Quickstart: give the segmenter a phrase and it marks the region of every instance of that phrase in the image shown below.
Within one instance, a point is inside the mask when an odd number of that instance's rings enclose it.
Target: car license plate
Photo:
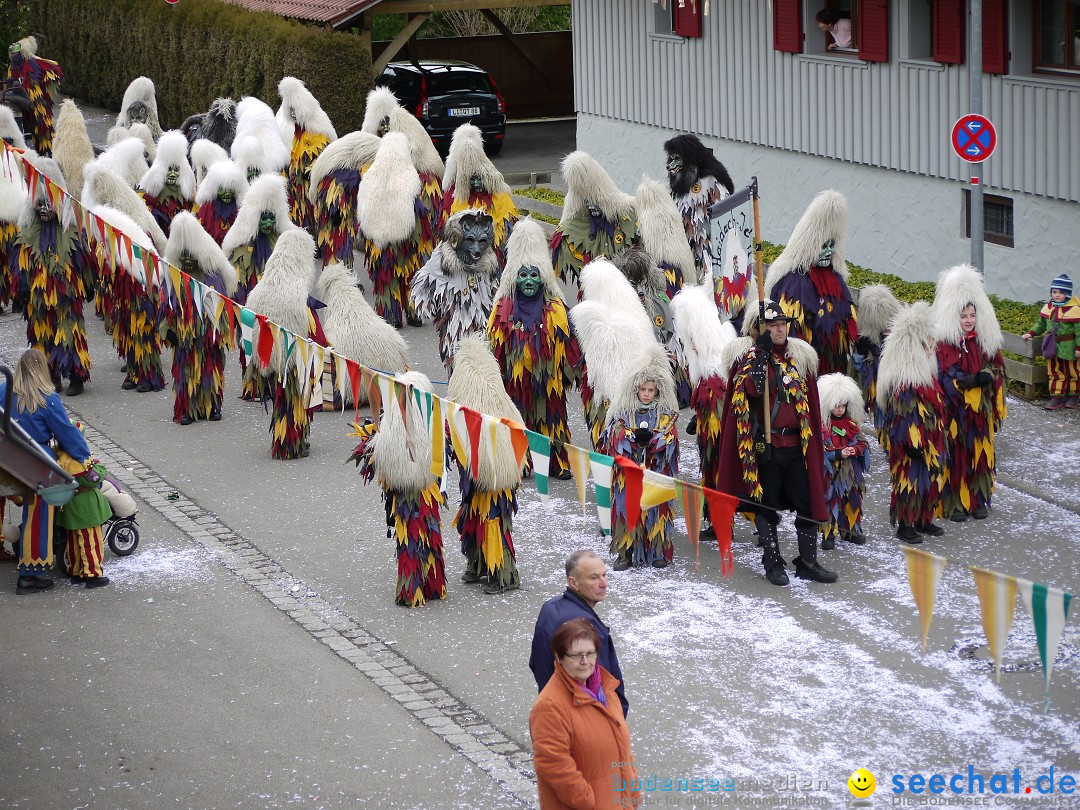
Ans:
[[[480,107],[466,107],[462,108],[450,109],[447,114],[452,117],[462,117],[475,116],[480,114]]]

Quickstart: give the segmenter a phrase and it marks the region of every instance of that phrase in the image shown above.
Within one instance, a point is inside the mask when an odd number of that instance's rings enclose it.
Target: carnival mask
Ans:
[[[35,203],[34,208],[40,221],[46,222],[56,217],[48,198],[43,197]]]
[[[249,183],[251,183],[260,176],[260,169],[256,166],[252,166],[247,169],[247,179]]]
[[[517,270],[516,284],[518,291],[526,298],[533,298],[538,294],[541,286],[541,277],[539,268],[532,266],[522,266]]]
[[[586,203],[586,207],[590,216],[595,219],[598,218],[603,218],[603,212],[600,207],[595,204],[591,202]]]
[[[668,156],[666,163],[666,168],[669,175],[674,176],[678,174],[682,171],[684,164],[683,157],[675,153]]]
[[[189,252],[185,250],[182,253],[180,259],[181,270],[185,273],[189,275],[197,273],[199,269],[199,265],[197,259]]]
[[[233,203],[235,198],[234,191],[230,189],[225,188],[218,190],[217,199],[224,205],[229,205]]]
[[[16,42],[9,45],[9,55],[14,56],[20,52],[21,48],[18,42]]]
[[[264,211],[260,213],[259,224],[259,232],[265,235],[269,235],[274,231],[276,224],[276,216],[274,212],[270,211]]]
[[[386,116],[380,120],[377,129],[377,136],[381,138],[390,131],[390,117]]]
[[[460,241],[454,248],[458,258],[464,265],[470,266],[476,264],[490,248],[494,237],[494,227],[492,219],[486,215],[480,216],[463,218],[461,222],[462,234]]]
[[[473,174],[470,179],[470,187],[473,192],[480,193],[485,191],[485,188],[483,180],[480,176]]]
[[[146,124],[149,117],[148,108],[142,101],[137,101],[130,104],[127,110],[128,126],[135,123],[139,123]]]
[[[815,266],[822,267],[829,267],[832,263],[832,257],[835,252],[835,239],[830,239],[823,244],[815,262]]]
[[[170,165],[166,174],[166,185],[172,186],[176,186],[178,182],[180,172],[178,167],[174,165]]]

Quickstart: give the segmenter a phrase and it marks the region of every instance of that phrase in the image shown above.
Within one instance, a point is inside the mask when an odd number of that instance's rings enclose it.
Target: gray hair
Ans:
[[[565,565],[566,576],[569,577],[576,569],[581,560],[588,558],[602,559],[597,553],[591,550],[583,549],[573,552],[567,559]]]

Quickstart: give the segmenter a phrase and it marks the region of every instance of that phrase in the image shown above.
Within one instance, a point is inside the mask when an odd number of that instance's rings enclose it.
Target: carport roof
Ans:
[[[233,3],[253,11],[267,11],[283,16],[311,22],[317,22],[337,25],[378,4],[382,0],[229,0]]]

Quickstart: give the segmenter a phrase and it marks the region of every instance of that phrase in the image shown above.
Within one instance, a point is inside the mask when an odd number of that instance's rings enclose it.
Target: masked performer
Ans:
[[[529,218],[517,223],[507,244],[508,262],[495,297],[495,307],[488,322],[487,331],[494,355],[500,366],[505,389],[524,417],[524,426],[552,440],[549,475],[562,481],[572,477],[565,447],[570,440],[566,402],[566,394],[580,379],[582,359],[576,339],[570,327],[566,306],[552,267],[545,233],[537,222]]]
[[[294,224],[309,231],[313,231],[314,220],[312,207],[308,194],[312,165],[327,145],[338,138],[328,115],[322,109],[318,101],[307,89],[302,81],[294,77],[286,76],[278,83],[278,91],[282,102],[277,115],[283,138],[290,147],[290,160],[287,172],[290,217]]]
[[[861,526],[864,477],[869,468],[870,455],[868,445],[861,437],[859,427],[864,417],[861,392],[857,384],[845,375],[834,373],[819,377],[818,387],[825,452],[825,489],[829,520],[822,524],[823,537],[820,548],[827,550],[833,549],[837,538],[860,545],[866,542]]]
[[[995,311],[985,291],[981,274],[970,265],[959,265],[943,272],[938,278],[932,314],[937,340],[936,354],[939,380],[945,399],[946,413],[944,426],[948,456],[942,488],[942,513],[955,522],[963,522],[969,515],[978,520],[989,516],[996,475],[995,437],[1006,415],[1004,365],[1001,353],[1002,335]]]
[[[683,134],[665,141],[666,165],[671,195],[680,211],[686,238],[691,248],[699,276],[712,274],[711,258],[719,259],[719,247],[711,245],[710,209],[735,191],[734,185],[726,168],[695,135]]]
[[[241,204],[248,189],[248,184],[243,172],[230,159],[212,164],[196,192],[193,212],[202,226],[220,246],[235,222]]]
[[[179,212],[189,210],[195,199],[195,176],[187,158],[187,142],[183,135],[175,130],[162,134],[153,164],[140,181],[139,188],[146,203],[162,230],[168,235],[172,221]]]
[[[238,274],[238,288],[235,300],[242,305],[246,303],[248,294],[258,281],[280,235],[294,227],[289,219],[285,182],[280,175],[272,174],[259,177],[248,187],[236,217],[221,244],[224,251]]]
[[[19,232],[19,220],[27,202],[27,190],[22,171],[13,152],[0,145],[0,314],[5,305],[14,298],[15,289],[11,255],[16,249]],[[18,149],[25,146],[20,132],[17,140],[5,125],[4,116],[0,115],[0,135],[4,135],[6,141],[9,136]],[[6,112],[10,115],[10,111],[0,106],[0,114]],[[10,125],[13,126],[14,120],[12,115]]]
[[[135,123],[146,124],[149,128],[152,136],[155,141],[159,139],[163,133],[159,121],[155,86],[152,80],[144,76],[140,76],[133,80],[126,88],[121,106],[121,111],[116,120],[116,126],[126,128]]]
[[[882,348],[890,327],[891,322],[901,309],[901,305],[887,286],[878,284],[862,288],[859,295],[858,318],[858,339],[852,351],[853,366],[864,397],[865,404],[872,416],[875,432],[882,447],[886,450],[883,415],[876,405],[876,388]]]
[[[395,402],[385,407],[379,424],[356,425],[356,434],[361,440],[351,457],[360,469],[361,478],[367,483],[376,478],[383,491],[388,525],[388,536],[396,539],[397,561],[396,604],[408,607],[421,607],[430,599],[443,599],[446,594],[446,579],[439,507],[444,503],[438,480],[432,472],[432,449],[431,432],[413,396],[413,390],[432,393],[431,381],[417,371],[395,376],[397,382],[410,387],[405,399],[404,415]]]
[[[228,152],[217,144],[207,139],[198,139],[190,146],[190,160],[196,179],[197,189],[201,187],[211,165],[220,161],[230,160]]]
[[[236,104],[232,98],[217,98],[212,102],[209,110],[204,114],[198,137],[211,141],[227,151],[231,149],[237,129]]]
[[[695,268],[694,256],[686,239],[679,211],[663,186],[644,175],[635,193],[635,204],[638,217],[638,231],[642,245],[664,274],[668,298],[672,298],[681,290],[686,279],[693,284],[699,275]]]
[[[617,252],[637,239],[637,217],[632,196],[620,191],[607,173],[593,157],[582,151],[575,151],[566,156],[562,162],[561,171],[568,189],[564,202],[562,217],[550,243],[554,267],[563,283],[577,282],[583,266],[598,257],[613,257]]]
[[[62,171],[68,187],[75,198],[80,200],[84,181],[83,172],[85,167],[95,159],[95,153],[87,131],[86,124],[82,114],[75,102],[66,98],[61,107],[56,126],[56,132],[53,147],[53,156]]]
[[[359,186],[364,173],[374,160],[381,142],[377,136],[363,132],[352,132],[328,145],[313,163],[308,193],[313,210],[316,239],[324,267],[336,261],[352,268],[354,264],[354,252],[361,249],[361,236],[358,230],[356,205]]]
[[[469,209],[453,215],[447,223],[444,240],[412,280],[411,301],[414,311],[421,317],[434,317],[439,335],[440,355],[448,372],[452,371],[454,353],[459,340],[466,335],[484,331],[491,314],[495,292],[499,285],[498,261],[492,245],[494,229],[490,215],[479,209]]]
[[[232,159],[244,169],[249,182],[253,182],[256,176],[263,174],[276,174],[284,172],[289,163],[290,151],[283,139],[276,119],[272,109],[258,98],[248,96],[241,99],[236,108],[236,129],[230,149]]]
[[[221,324],[212,322],[215,313],[209,308],[203,316],[203,308],[196,304],[191,284],[184,278],[179,289],[172,290],[171,311],[163,323],[168,343],[173,347],[172,372],[175,398],[173,420],[185,426],[199,419],[220,420],[224,378],[225,342],[231,338]],[[167,263],[222,295],[234,297],[237,287],[237,274],[222,250],[189,212],[181,212],[175,217],[164,257]]]
[[[29,97],[30,105],[23,113],[23,127],[30,135],[35,151],[44,156],[50,156],[54,131],[53,112],[60,81],[65,77],[58,63],[37,56],[39,42],[35,36],[29,36],[9,46],[9,77],[17,79]]]

